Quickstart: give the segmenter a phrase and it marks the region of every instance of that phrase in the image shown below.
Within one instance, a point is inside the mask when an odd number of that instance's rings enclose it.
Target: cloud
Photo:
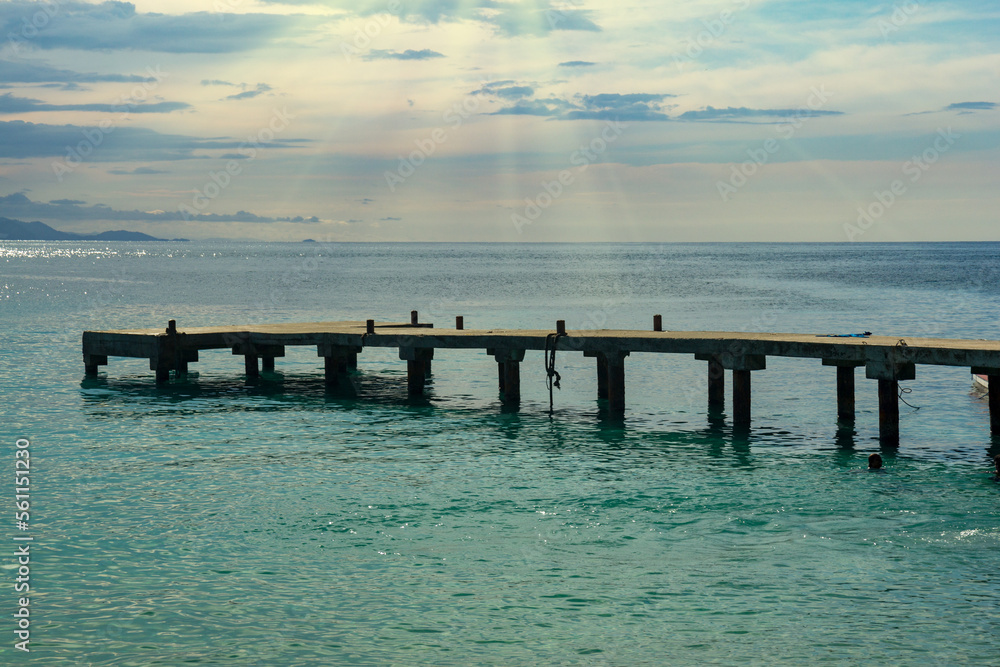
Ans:
[[[235,84],[227,81],[221,80],[201,80],[200,84],[203,86],[237,86],[240,84]]]
[[[271,86],[265,83],[258,83],[256,88],[239,93],[227,96],[225,100],[240,100],[253,98],[272,90]]]
[[[943,111],[949,111],[990,110],[994,110],[998,107],[996,103],[988,102],[963,102],[959,103],[953,103],[943,109]]]
[[[496,0],[404,0],[395,5],[385,0],[262,0],[266,3],[286,5],[320,5],[364,17],[381,14],[395,14],[402,21],[408,22],[438,24],[444,22],[476,21],[490,26],[499,32],[509,36],[543,36],[555,31],[601,31],[600,27],[590,19],[591,13],[585,10],[557,8],[551,0],[517,0],[513,2],[503,2]]]
[[[493,113],[492,115],[521,115],[544,116],[554,117],[562,113],[566,105],[560,99],[557,103],[547,100],[520,100],[510,107],[506,107]]]
[[[111,126],[106,128],[82,126],[37,124],[18,120],[14,121],[0,121],[0,158],[65,157],[69,148],[83,144],[92,149],[86,159],[95,162],[114,162],[137,161],[143,162],[197,159],[196,151],[216,150],[233,151],[246,148],[245,140],[226,138],[202,138],[183,135],[162,134],[150,129],[126,126]],[[282,139],[260,145],[268,147],[292,148],[307,141],[303,139]]]
[[[589,19],[590,12],[585,10],[548,8],[543,10],[527,8],[523,5],[535,3],[523,3],[515,5],[501,5],[506,8],[500,13],[489,18],[489,22],[495,25],[501,33],[511,36],[542,36],[554,31],[585,31],[600,32],[601,28]]]
[[[443,54],[429,49],[416,50],[408,49],[400,53],[395,51],[373,49],[364,56],[364,60],[426,60],[445,57]]]
[[[273,217],[261,216],[245,211],[238,211],[232,214],[190,214],[179,211],[166,211],[118,210],[103,204],[95,204],[87,205],[84,201],[67,199],[54,200],[47,203],[33,201],[21,192],[0,197],[0,211],[4,212],[5,217],[14,217],[22,220],[41,219],[64,221],[94,220],[109,221],[168,222],[187,220],[203,222],[241,222],[264,223],[286,222],[299,223],[317,223],[322,221],[316,216]]]
[[[748,122],[777,122],[782,119],[843,115],[840,111],[801,109],[752,109],[744,107],[717,108],[709,106],[704,109],[688,111],[676,116],[669,115],[672,105],[666,105],[664,101],[677,95],[666,93],[617,93],[579,94],[567,99],[551,96],[547,98],[531,99],[535,92],[533,86],[517,85],[511,79],[486,84],[472,94],[489,95],[501,102],[515,102],[490,115],[529,115],[545,117],[566,121],[581,120],[638,121],[675,121]]]
[[[107,173],[115,175],[147,175],[164,174],[169,172],[162,170],[155,169],[147,167],[138,167],[132,170],[109,170]],[[85,203],[83,202],[75,202],[78,203]]]
[[[137,12],[133,3],[112,1],[95,4],[69,0],[44,3],[16,0],[0,4],[0,34],[8,36],[8,45],[19,54],[26,49],[131,50],[176,53],[226,53],[248,51],[275,40],[295,30],[305,32],[311,29],[311,22],[305,16],[203,12],[175,15]],[[30,23],[36,15],[45,17],[43,27],[30,32],[24,28],[26,19]]]
[[[573,61],[567,61],[559,63],[559,67],[586,67],[595,66],[596,63],[588,61],[575,60]]]
[[[516,100],[513,104],[492,113],[492,115],[532,115],[564,120],[666,121],[672,119],[662,109],[662,101],[675,95],[662,93],[640,93],[624,94],[610,93],[591,95],[577,95],[571,100],[550,96],[546,98],[530,99],[535,93],[534,87],[523,85],[512,85],[513,81],[507,80],[487,84],[474,94],[491,95],[502,102]]]
[[[63,104],[57,105],[45,103],[40,100],[15,96],[11,93],[0,95],[0,114],[14,114],[36,112],[59,111],[82,111],[116,113],[167,113],[179,110],[190,108],[189,104],[181,102],[168,102],[129,104]]]
[[[737,107],[717,108],[708,105],[705,109],[688,111],[679,115],[677,120],[690,121],[744,122],[750,119],[763,118],[773,122],[778,119],[797,118],[808,118],[822,116],[830,116],[843,115],[842,111],[824,110],[815,110],[806,108],[794,109],[754,109],[743,107]]]
[[[511,80],[500,81],[484,84],[480,89],[471,93],[474,95],[487,95],[510,100],[533,96],[535,91],[532,86],[524,85],[509,85],[515,83]]]
[[[0,81],[8,83],[57,83],[70,84],[106,82],[137,83],[156,81],[155,77],[150,76],[115,74],[82,73],[69,70],[54,68],[38,61],[13,61],[0,59]]]

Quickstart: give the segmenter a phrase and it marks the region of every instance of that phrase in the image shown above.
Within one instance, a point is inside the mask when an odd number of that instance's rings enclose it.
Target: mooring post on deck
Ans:
[[[897,362],[891,361],[870,361],[866,363],[866,378],[878,380],[879,412],[879,438],[883,445],[896,446],[899,442],[899,381],[915,379],[915,365],[910,362]]]
[[[521,349],[487,349],[488,354],[492,354],[498,365],[498,371],[500,390],[503,394],[502,400],[506,404],[519,404],[521,396],[519,364],[524,360],[525,350]]]
[[[653,319],[653,332],[663,332],[662,319],[662,315],[656,314]]]
[[[852,423],[856,417],[855,386],[855,368],[866,365],[864,361],[858,360],[830,359],[823,359],[821,363],[825,366],[833,366],[837,368],[837,413],[839,422]]]
[[[708,399],[708,407],[710,411],[721,411],[725,409],[725,369],[718,355],[710,354],[696,354],[695,359],[708,362],[707,373]]]
[[[464,330],[464,317],[462,316],[456,316],[456,323],[455,328],[458,330]]]
[[[976,375],[983,375],[987,376],[988,382],[988,393],[987,398],[989,407],[990,419],[990,427],[992,435],[1000,435],[1000,368],[986,367],[972,367],[971,372]]]

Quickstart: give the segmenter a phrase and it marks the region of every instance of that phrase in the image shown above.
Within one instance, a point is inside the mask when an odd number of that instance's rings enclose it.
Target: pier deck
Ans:
[[[482,349],[498,362],[499,383],[505,403],[517,403],[520,398],[519,364],[527,351],[556,346],[559,351],[576,351],[597,359],[598,397],[607,399],[612,414],[625,411],[625,358],[632,353],[687,354],[708,362],[708,407],[721,408],[724,403],[724,370],[733,371],[733,424],[750,424],[750,373],[766,368],[766,356],[822,359],[823,365],[837,367],[838,415],[841,420],[854,419],[854,368],[865,367],[866,377],[879,381],[880,433],[884,440],[898,440],[898,382],[915,379],[915,365],[967,366],[973,373],[989,376],[991,387],[1000,386],[1000,341],[879,336],[851,337],[790,333],[660,331],[660,317],[654,318],[654,330],[566,330],[560,320],[555,330],[492,329],[464,330],[462,318],[456,319],[456,328],[445,329],[418,322],[414,311],[410,323],[359,321],[273,324],[241,326],[177,328],[173,320],[167,328],[83,332],[83,354],[87,375],[95,375],[111,356],[148,358],[159,382],[168,381],[170,371],[186,373],[189,363],[198,361],[199,350],[226,349],[244,357],[246,374],[259,375],[258,361],[262,361],[265,370],[273,369],[275,358],[284,356],[286,346],[316,346],[318,356],[324,357],[326,382],[334,386],[357,362],[357,355],[367,347],[398,348],[400,357],[408,362],[408,383],[411,394],[421,394],[435,349]],[[1000,435],[1000,392],[990,392],[991,431]]]

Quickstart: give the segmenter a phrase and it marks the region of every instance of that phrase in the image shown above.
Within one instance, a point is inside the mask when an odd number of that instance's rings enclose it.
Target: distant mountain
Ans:
[[[56,241],[60,240],[83,241],[167,241],[143,233],[121,230],[103,232],[96,234],[81,234],[59,231],[39,221],[25,223],[18,220],[0,217],[0,240]],[[187,239],[172,239],[176,241],[187,241]]]

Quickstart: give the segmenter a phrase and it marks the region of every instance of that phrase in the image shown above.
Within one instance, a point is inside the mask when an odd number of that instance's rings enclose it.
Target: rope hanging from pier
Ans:
[[[553,411],[553,388],[560,388],[561,375],[555,370],[555,365],[556,351],[559,337],[566,336],[565,331],[555,333],[551,333],[547,335],[546,339],[544,359],[546,370],[546,382],[549,393],[550,403],[550,415]]]
[[[908,406],[915,410],[919,410],[922,406],[915,406],[906,401],[903,397],[904,394],[909,394],[913,392],[912,388],[904,388],[900,387],[898,395],[899,400]]]

